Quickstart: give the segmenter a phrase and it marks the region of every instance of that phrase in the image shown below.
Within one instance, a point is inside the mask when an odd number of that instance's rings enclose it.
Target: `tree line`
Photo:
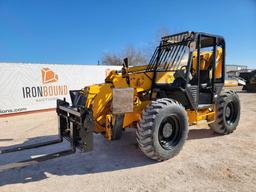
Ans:
[[[128,58],[129,64],[129,65],[134,66],[144,65],[147,64],[151,56],[152,53],[153,55],[153,49],[158,43],[161,37],[169,34],[168,30],[165,28],[161,28],[158,32],[156,36],[156,39],[151,43],[150,47],[145,50],[147,51],[136,48],[132,45],[126,46],[124,50],[122,52],[118,53],[114,53],[112,52],[106,53],[102,56],[101,63],[103,65],[113,65],[118,66],[122,65],[123,61],[124,58]]]

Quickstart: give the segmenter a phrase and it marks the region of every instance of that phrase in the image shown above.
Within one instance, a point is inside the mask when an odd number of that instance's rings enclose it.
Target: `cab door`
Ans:
[[[216,95],[219,94],[223,86],[224,80],[224,66],[223,68],[224,62],[224,46],[220,44],[217,44],[217,37],[210,37],[200,36],[198,42],[197,49],[193,53],[192,63],[191,70],[194,77],[191,83],[193,85],[198,85],[198,91],[197,102],[199,107],[205,106],[213,103]]]

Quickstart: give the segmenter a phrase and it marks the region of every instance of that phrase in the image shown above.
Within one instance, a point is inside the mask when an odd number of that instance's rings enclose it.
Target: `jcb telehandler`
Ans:
[[[71,142],[71,149],[66,151],[62,151],[42,157],[32,159],[33,162],[53,158],[72,153],[78,148],[83,151],[90,151],[93,147],[93,133],[100,133],[104,135],[107,140],[116,140],[121,138],[123,130],[132,127],[137,129],[136,133],[139,148],[148,157],[155,160],[160,161],[166,160],[177,155],[183,146],[188,136],[188,127],[206,121],[211,129],[220,134],[228,134],[233,132],[236,128],[238,124],[240,116],[240,104],[238,95],[232,91],[224,91],[223,88],[225,76],[225,42],[223,37],[206,33],[196,32],[185,32],[181,33],[162,37],[160,44],[156,49],[148,65],[133,67],[129,67],[127,59],[124,60],[123,68],[120,71],[112,70],[106,78],[104,83],[84,87],[82,90],[70,91],[72,103],[70,104],[64,100],[57,100],[57,112],[59,119],[59,133],[60,139],[56,141],[2,151],[2,153],[44,146],[52,143],[61,142],[63,137]],[[20,166],[25,166],[28,162],[24,161],[19,163]]]

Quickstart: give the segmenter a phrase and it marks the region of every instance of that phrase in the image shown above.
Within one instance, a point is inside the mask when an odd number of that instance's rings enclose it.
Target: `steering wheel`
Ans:
[[[186,79],[186,76],[187,66],[182,66],[179,71],[180,71],[180,74],[183,79]]]
[[[186,74],[187,66],[186,67],[185,65],[181,67],[180,70],[184,71]]]
[[[186,80],[187,70],[187,66],[182,66],[180,69],[181,72],[182,70],[182,77],[185,81]],[[194,74],[189,71],[188,75],[189,81],[192,80],[193,76],[192,74]],[[191,68],[192,70],[194,69],[192,68]]]
[[[173,87],[180,87],[185,88],[186,82],[186,75],[187,67],[185,66],[183,66],[181,67],[175,71],[174,76],[175,79],[173,83],[172,84]]]

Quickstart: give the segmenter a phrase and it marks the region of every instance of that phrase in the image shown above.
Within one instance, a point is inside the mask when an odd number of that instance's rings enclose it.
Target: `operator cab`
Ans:
[[[147,68],[147,71],[154,71],[153,80],[152,92],[156,94],[156,98],[166,97],[174,99],[178,101],[187,108],[193,108],[195,109],[207,107],[213,103],[223,87],[224,83],[225,49],[225,42],[223,37],[205,33],[187,32],[177,34],[163,37],[160,43],[152,57]],[[166,82],[159,81],[163,75],[170,75],[170,80]]]

